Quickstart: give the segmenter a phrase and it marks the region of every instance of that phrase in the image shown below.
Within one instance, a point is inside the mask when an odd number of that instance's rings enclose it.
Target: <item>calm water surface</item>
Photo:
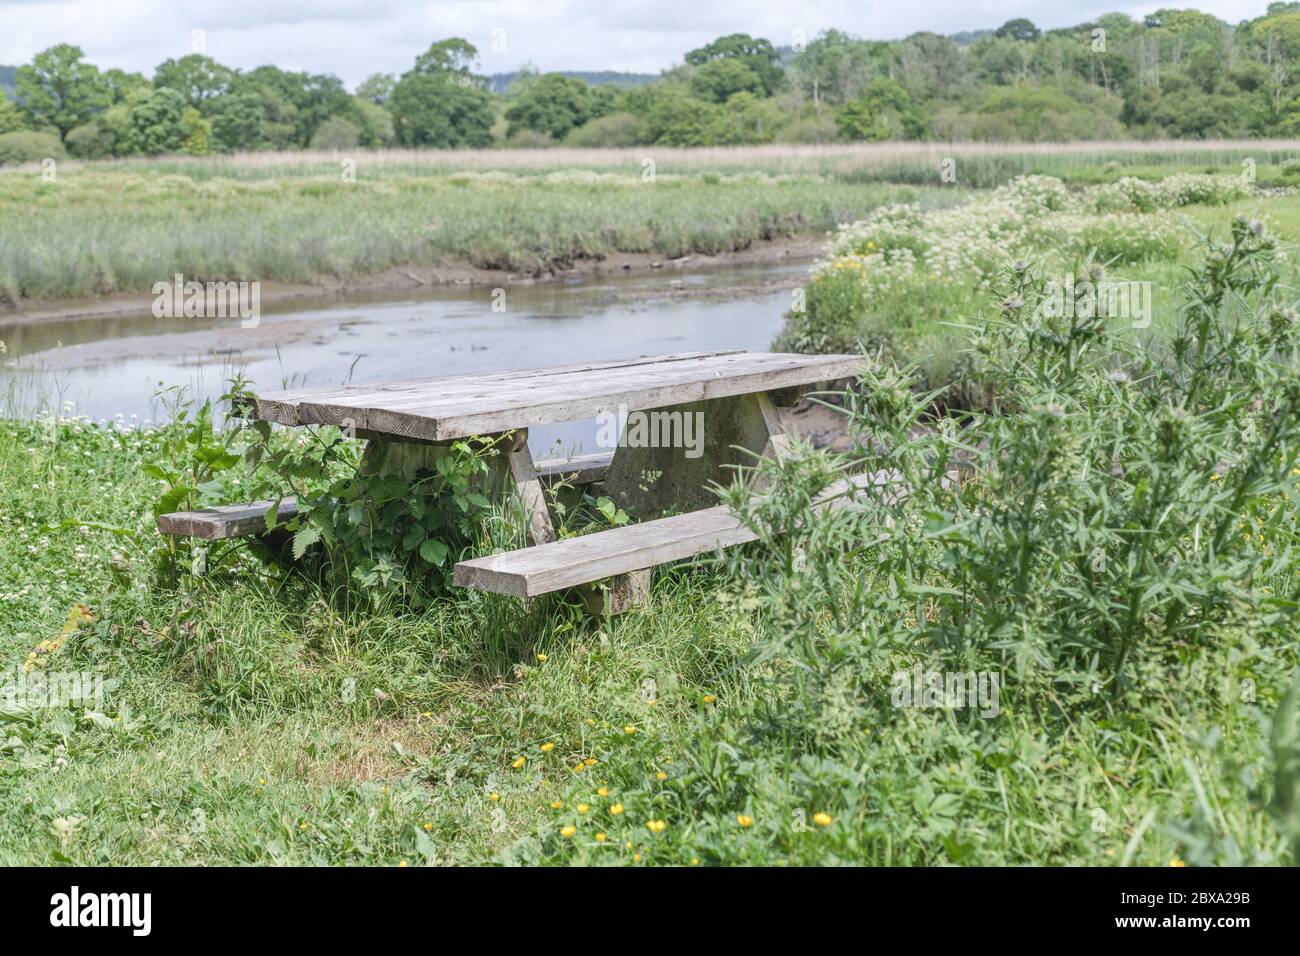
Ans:
[[[242,370],[258,390],[442,376],[624,358],[632,356],[730,348],[766,350],[781,327],[792,293],[773,285],[793,282],[808,269],[806,261],[778,265],[738,266],[691,274],[665,272],[506,288],[504,311],[494,311],[492,291],[486,288],[437,288],[387,298],[371,295],[298,300],[264,308],[257,329],[241,329],[238,319],[156,319],[151,313],[0,327],[0,338],[9,349],[0,383],[0,414],[34,414],[44,408],[62,408],[95,419],[157,420],[162,413],[159,388],[182,385],[200,399],[219,396],[231,372]],[[556,445],[568,450],[593,450],[594,423],[570,423],[532,429],[530,443],[538,454]]]

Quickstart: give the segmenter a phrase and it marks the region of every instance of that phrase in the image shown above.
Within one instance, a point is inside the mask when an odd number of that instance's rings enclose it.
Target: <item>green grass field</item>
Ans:
[[[0,658],[18,666],[41,641],[56,637],[71,608],[83,601],[98,615],[55,651],[50,668],[101,673],[112,682],[102,712],[84,706],[0,717],[0,863],[158,864],[322,863],[387,864],[582,861],[613,864],[766,863],[1166,864],[1187,854],[1174,824],[1198,814],[1197,786],[1205,786],[1217,829],[1247,851],[1281,852],[1267,819],[1250,795],[1270,764],[1257,716],[1275,707],[1296,649],[1230,644],[1169,663],[1133,711],[1109,714],[1016,710],[993,722],[958,720],[946,711],[906,711],[882,738],[873,733],[871,708],[824,709],[820,720],[859,739],[857,777],[825,780],[803,759],[747,766],[701,746],[729,740],[766,707],[781,708],[780,661],[753,659],[750,648],[765,630],[738,583],[718,569],[659,574],[649,608],[602,624],[551,603],[530,611],[470,593],[420,612],[401,607],[348,615],[329,609],[312,586],[241,573],[162,593],[151,587],[146,565],[110,527],[148,530],[156,484],[141,467],[158,456],[158,437],[145,433],[118,435],[74,424],[0,425],[0,494],[19,504],[0,517]],[[696,818],[692,791],[702,788],[733,813]],[[1247,673],[1259,696],[1244,702],[1234,688]],[[836,821],[825,827],[797,824],[829,809]],[[45,530],[69,520],[88,523],[86,530]],[[581,828],[575,844],[560,834],[568,824]],[[670,829],[656,835],[645,824],[661,818]]]

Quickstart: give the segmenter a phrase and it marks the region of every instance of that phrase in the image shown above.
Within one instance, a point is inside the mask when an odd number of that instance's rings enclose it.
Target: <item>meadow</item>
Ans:
[[[124,292],[141,293],[177,273],[204,279],[326,284],[406,266],[465,265],[523,275],[545,274],[617,253],[646,253],[668,258],[745,250],[771,240],[817,235],[865,216],[884,203],[910,202],[939,207],[967,201],[971,189],[991,188],[1021,174],[1053,175],[1072,183],[1114,181],[1128,174],[1153,178],[1189,171],[1239,176],[1248,160],[1259,185],[1300,184],[1293,143],[1258,142],[1089,144],[1055,148],[982,144],[740,147],[731,149],[376,151],[339,154],[300,152],[60,163],[49,182],[38,165],[0,170],[0,307],[18,308],[36,301]]]
[[[853,348],[909,297],[962,325],[956,376],[987,401],[941,404],[953,377],[901,365],[939,353],[919,335],[865,355],[862,388],[837,399],[853,449],[763,467],[764,494],[740,481],[723,498],[761,537],[724,558],[657,571],[649,606],[612,620],[590,619],[558,597],[522,605],[490,595],[447,591],[436,573],[422,589],[359,584],[355,601],[243,548],[208,555],[204,574],[191,574],[194,554],[155,535],[152,511],[180,484],[194,504],[282,492],[290,475],[329,502],[358,448],[325,429],[322,442],[237,427],[205,431],[182,405],[173,424],[147,430],[51,415],[0,425],[0,643],[0,658],[23,672],[90,671],[110,680],[102,704],[47,708],[0,703],[0,863],[792,865],[1186,865],[1294,863],[1300,840],[1300,738],[1297,734],[1296,453],[1300,432],[1294,275],[1295,196],[1240,189],[1239,156],[1209,166],[1191,147],[1149,180],[1194,173],[1182,186],[1139,186],[1091,176],[1021,182],[963,199],[1034,206],[1055,240],[1034,257],[968,232],[948,281],[919,270],[906,294],[874,301],[855,284],[818,299],[817,284],[845,258],[872,262],[882,240],[924,262],[935,223],[961,238],[953,191],[872,182],[828,187],[805,172],[765,170],[749,194],[717,169],[677,171],[676,189],[697,199],[734,186],[735,209],[788,188],[834,197],[860,188],[846,222],[892,223],[833,236],[808,285],[809,315],[794,315],[786,335],[838,334]],[[1117,205],[1093,215],[1157,217],[1150,229],[1112,222],[1121,238],[1145,236],[1123,277],[1149,276],[1159,300],[1159,337],[1135,337],[1042,309],[1053,274],[1088,258],[1087,230],[1054,221],[1101,194]],[[1001,674],[997,713],[899,701],[899,673]],[[810,521],[807,503],[847,470],[888,471],[907,494],[876,492]],[[531,201],[547,173],[516,171],[429,184],[428,191]],[[206,177],[188,163],[171,190],[288,190],[287,176]],[[108,177],[82,195],[92,210],[116,176],[150,183],[150,172],[125,163],[66,176]],[[484,513],[463,547],[473,552],[500,542],[502,514]],[[610,519],[595,501],[565,512],[563,534]],[[124,229],[158,230],[161,202]],[[70,202],[59,236],[91,213]],[[1214,231],[1206,239],[1184,229],[1183,216]]]

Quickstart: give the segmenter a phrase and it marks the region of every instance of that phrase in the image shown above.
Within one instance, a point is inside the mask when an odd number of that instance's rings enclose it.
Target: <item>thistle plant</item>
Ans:
[[[1237,220],[1225,242],[1202,236],[1203,258],[1186,279],[1181,327],[1167,350],[1158,352],[1107,320],[1042,309],[1046,283],[1034,265],[1017,261],[996,282],[997,312],[981,322],[973,340],[974,363],[993,400],[987,409],[936,420],[932,394],[917,394],[913,373],[867,359],[860,389],[843,397],[857,451],[841,460],[759,465],[762,481],[730,489],[728,501],[761,534],[767,555],[735,558],[737,570],[771,615],[765,654],[789,662],[802,687],[830,680],[838,658],[820,653],[846,639],[869,657],[885,651],[897,660],[938,657],[954,668],[980,667],[1003,672],[1012,701],[1033,709],[1075,703],[1109,706],[1150,692],[1161,666],[1198,645],[1230,641],[1242,634],[1283,636],[1294,618],[1290,600],[1273,589],[1294,564],[1294,511],[1287,496],[1300,436],[1300,382],[1296,365],[1295,315],[1280,299],[1273,240],[1258,223]],[[853,471],[875,475],[875,481],[840,493],[851,507],[812,511],[810,497]],[[879,679],[879,661],[860,668],[863,682]],[[863,696],[881,691],[863,683]]]

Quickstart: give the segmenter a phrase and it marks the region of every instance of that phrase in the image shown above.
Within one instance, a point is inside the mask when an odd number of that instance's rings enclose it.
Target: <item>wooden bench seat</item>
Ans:
[[[213,540],[260,535],[266,533],[266,513],[274,502],[266,500],[252,503],[218,506],[194,511],[170,513],[158,516],[157,523],[159,531],[164,534]],[[601,452],[592,454],[545,460],[536,464],[541,483],[548,485],[563,481],[576,485],[590,484],[602,480],[609,468],[613,452]],[[287,522],[298,514],[296,498],[286,498],[279,505],[277,523]]]
[[[732,515],[725,505],[626,526],[460,562],[454,566],[453,583],[459,586],[524,598],[528,598],[650,568],[756,540],[758,535]],[[889,483],[890,478],[859,475],[838,483],[822,494],[820,507],[851,505],[850,497],[840,497],[851,482],[859,487]]]
[[[266,514],[275,502],[271,500],[250,503],[219,506],[194,511],[171,513],[158,516],[156,525],[162,534],[216,540],[264,534],[266,530]],[[287,498],[280,502],[277,521],[286,522],[297,515],[297,503],[295,498]]]

